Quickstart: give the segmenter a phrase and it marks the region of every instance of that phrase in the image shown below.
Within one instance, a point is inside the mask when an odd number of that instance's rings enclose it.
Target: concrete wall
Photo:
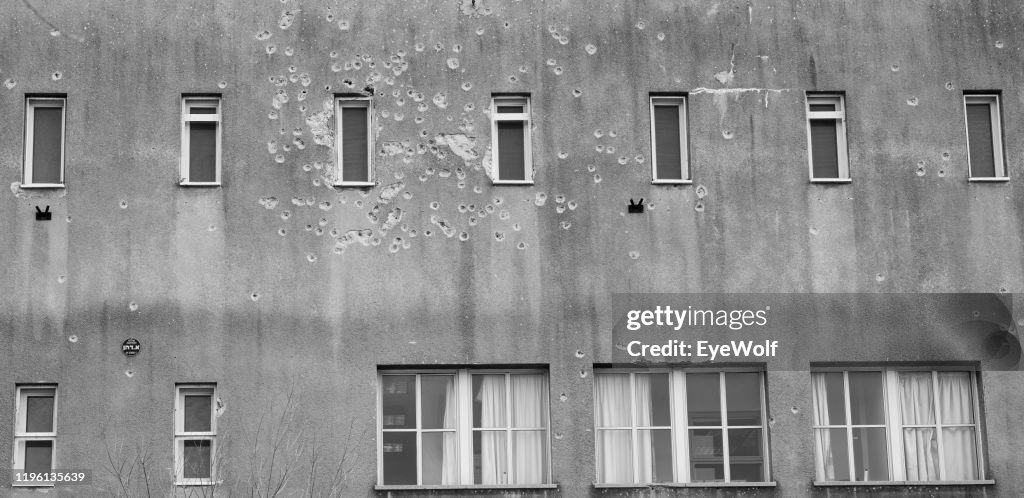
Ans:
[[[45,381],[60,385],[59,466],[95,470],[96,488],[60,488],[49,495],[82,496],[115,486],[103,463],[146,447],[159,471],[154,487],[168,488],[174,383],[215,381],[225,409],[219,420],[227,452],[222,469],[238,492],[249,479],[250,447],[261,415],[297,414],[283,422],[307,456],[313,438],[324,445],[329,466],[347,449],[348,497],[369,494],[376,480],[375,403],[377,365],[544,364],[550,368],[553,476],[560,489],[544,496],[722,496],[735,490],[593,490],[592,365],[611,361],[611,293],[650,292],[1023,292],[1024,284],[1021,79],[1024,9],[1018,2],[690,1],[501,2],[484,0],[353,2],[33,2],[38,15],[21,2],[9,2],[0,25],[0,162],[0,246],[0,419],[12,418],[15,383]],[[768,371],[769,408],[781,421],[770,430],[775,488],[741,493],[780,496],[865,494],[869,489],[812,489],[809,363],[801,371]],[[983,372],[990,488],[893,488],[897,496],[1016,496],[1024,486],[1016,421],[1024,406],[1020,371]],[[329,103],[335,93],[357,91],[372,84],[377,112],[376,188],[362,190],[329,188],[333,165]],[[66,189],[40,191],[21,188],[25,95],[35,93],[67,94]],[[185,93],[219,93],[223,99],[223,186],[185,189],[178,182],[180,98]],[[532,95],[534,186],[491,185],[489,100],[498,91]],[[808,183],[804,91],[845,91],[852,184]],[[688,92],[692,187],[650,185],[649,92]],[[1008,183],[968,183],[962,99],[964,90],[1001,90]],[[143,353],[128,360],[118,346],[128,336],[141,340]],[[11,429],[0,425],[0,461],[10,460]],[[644,215],[625,214],[627,201],[643,197],[649,204]],[[346,232],[369,229],[373,239],[343,246]],[[34,221],[35,207],[50,205],[53,221]],[[453,134],[462,146],[436,145]],[[455,230],[448,237],[432,217]]]

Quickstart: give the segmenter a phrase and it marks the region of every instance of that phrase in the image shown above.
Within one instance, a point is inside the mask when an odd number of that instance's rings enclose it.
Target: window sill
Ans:
[[[333,184],[333,187],[338,188],[371,188],[376,186],[376,182],[338,182]]]
[[[852,183],[852,178],[813,178],[809,181],[814,184],[847,184]]]
[[[535,184],[532,180],[495,180],[491,182],[493,185],[500,186],[504,185],[507,186],[530,186]]]
[[[222,185],[218,182],[180,182],[178,186],[187,187],[219,187]]]
[[[663,180],[665,179],[660,180],[655,180],[651,181],[653,185],[689,185],[693,184],[693,180]]]
[[[970,182],[978,182],[982,183],[991,182],[1009,182],[1011,178],[1007,177],[969,177],[968,180]]]
[[[475,490],[479,491],[486,490],[558,490],[558,484],[524,484],[502,485],[479,485],[475,484],[473,485],[374,485],[374,491],[414,491],[437,490]]]
[[[55,482],[34,482],[30,483],[11,483],[12,488],[51,488],[55,487]]]
[[[63,183],[57,184],[43,184],[21,184],[19,187],[23,189],[62,189],[66,188]]]
[[[865,487],[886,486],[987,486],[996,485],[995,480],[968,480],[966,481],[813,481],[813,486],[824,487],[840,487],[861,486]]]
[[[614,484],[608,483],[594,484],[594,488],[598,489],[631,488],[653,488],[657,487],[676,488],[771,488],[777,485],[773,480],[769,482],[703,482],[681,483],[657,483],[635,484]]]

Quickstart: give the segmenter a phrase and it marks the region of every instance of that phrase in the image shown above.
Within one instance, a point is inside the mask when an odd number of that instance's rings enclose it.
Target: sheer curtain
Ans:
[[[832,450],[830,429],[815,429],[816,443],[815,462],[818,479],[826,481],[832,481],[836,480],[835,465]],[[821,373],[812,375],[812,385],[813,413],[815,425],[828,425],[830,420],[828,405],[826,375]]]
[[[910,481],[939,480],[939,467],[938,446],[934,427],[903,427],[904,455],[906,471],[906,479]],[[931,372],[904,372],[899,374],[899,384],[902,425],[934,425],[935,421],[933,392]]]
[[[512,430],[513,445],[512,484],[540,484],[545,482],[546,457],[545,453],[546,403],[544,377],[540,375],[511,375],[512,428],[530,428],[539,430]]]
[[[595,394],[597,435],[598,481],[602,483],[632,483],[632,454],[630,430],[606,430],[601,427],[629,427],[631,423],[630,379],[628,374],[602,374],[595,377]]]
[[[481,443],[480,455],[481,477],[481,484],[508,484],[506,443],[505,439],[506,435],[505,430],[491,431],[480,431]],[[506,403],[504,376],[500,375],[482,375],[480,391],[478,395],[481,406],[481,428],[501,428],[505,427]]]
[[[443,433],[443,450],[441,484],[459,484],[458,443],[455,430]],[[447,429],[456,429],[457,415],[456,395],[454,383],[454,378],[450,378],[445,387],[445,406],[443,418],[443,426]]]
[[[637,417],[636,426],[652,426],[651,376],[638,373],[635,377],[635,399],[626,405],[633,404],[637,407]],[[652,432],[648,430],[638,430],[637,435],[637,443],[636,447],[639,473],[636,482],[645,483],[653,482],[653,471],[654,467],[652,441]]]
[[[943,455],[947,480],[978,480],[978,465],[975,440],[975,427],[973,426],[943,427],[942,431]],[[975,424],[974,418],[971,382],[971,374],[967,372],[941,372],[937,373],[941,420],[942,425],[953,424]]]

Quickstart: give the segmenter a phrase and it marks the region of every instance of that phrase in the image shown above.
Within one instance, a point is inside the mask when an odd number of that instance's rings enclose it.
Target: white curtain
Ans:
[[[486,431],[481,431],[481,484],[509,484],[507,467],[506,435],[504,430],[496,431]],[[478,396],[481,406],[481,428],[505,428],[506,399],[503,375],[482,375],[481,386]]]
[[[601,427],[629,427],[631,423],[631,407],[629,374],[604,374],[595,376],[595,403],[597,407],[595,415],[597,428],[598,478],[599,483],[632,483],[632,450],[629,430],[602,430]]]
[[[978,480],[978,469],[974,426],[963,427],[944,427],[942,431],[943,455],[947,480]],[[952,424],[974,424],[973,403],[971,385],[971,376],[969,372],[938,372],[940,420],[943,425]]]
[[[906,479],[910,481],[939,480],[939,467],[938,446],[934,427],[903,427],[904,443],[904,455],[906,470]],[[931,372],[906,372],[899,375],[901,418],[903,425],[922,425],[935,424],[933,389]]]
[[[816,443],[815,459],[816,471],[819,480],[832,481],[836,480],[835,465],[832,449],[830,429],[815,429]],[[830,421],[827,393],[826,373],[812,374],[812,382],[813,416],[815,425],[828,425]]]
[[[511,484],[540,484],[545,482],[546,457],[545,453],[546,411],[545,383],[543,375],[511,375],[512,427],[538,429],[526,431],[512,431],[513,443]]]
[[[456,432],[443,432],[443,446],[442,469],[441,484],[459,484],[458,445]],[[443,425],[445,429],[455,429],[457,421],[457,413],[456,396],[454,382],[454,378],[449,378],[445,388],[445,409],[443,419]]]
[[[652,413],[651,376],[644,374],[636,374],[635,379],[635,387],[633,404],[637,407],[637,426],[650,426],[652,422]],[[654,467],[652,441],[652,433],[648,430],[637,431],[637,443],[636,447],[639,473],[636,482],[645,483],[653,482],[653,471]]]

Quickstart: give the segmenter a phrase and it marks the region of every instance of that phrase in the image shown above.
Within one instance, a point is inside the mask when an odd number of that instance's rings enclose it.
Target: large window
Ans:
[[[336,99],[337,139],[339,182],[335,185],[342,186],[372,186],[373,131],[371,118],[372,114],[371,99],[363,97],[341,98]]]
[[[379,483],[386,485],[525,485],[550,483],[548,419],[548,377],[546,372],[513,371],[457,370],[424,373],[382,372],[380,376],[380,394]]]
[[[686,105],[686,96],[651,96],[652,159],[653,183],[689,183],[690,178],[688,165]]]
[[[52,470],[57,436],[56,425],[57,399],[55,386],[24,385],[17,388],[17,402],[14,435],[14,463],[13,468],[20,472],[35,473],[46,473]]]
[[[813,373],[813,416],[817,481],[969,481],[981,479],[981,458],[975,373],[968,371],[948,371],[876,369],[870,370],[829,371]]]
[[[182,146],[180,166],[180,181],[181,185],[200,186],[215,186],[220,184],[221,172],[221,102],[219,97],[196,97],[182,98],[182,123],[181,140]]]
[[[494,183],[515,184],[532,184],[531,138],[529,97],[521,96],[494,96],[492,100],[491,110],[492,132],[492,149],[495,178]]]
[[[174,419],[174,448],[176,485],[208,485],[213,483],[215,478],[216,450],[216,419],[214,415],[215,385],[193,385],[177,385]]]
[[[998,94],[966,94],[964,98],[968,147],[969,171],[969,178],[974,181],[995,180],[1008,180],[1003,157],[1002,135]]]
[[[810,169],[810,179],[814,182],[845,182],[850,180],[847,150],[845,104],[843,94],[808,94],[806,98]]]
[[[609,370],[595,375],[595,412],[597,479],[600,484],[635,484],[676,482],[765,482],[769,473],[765,441],[763,376],[761,372],[753,371],[674,370],[636,372]]]
[[[26,102],[25,140],[23,187],[62,187],[64,182],[65,97],[29,97]]]

